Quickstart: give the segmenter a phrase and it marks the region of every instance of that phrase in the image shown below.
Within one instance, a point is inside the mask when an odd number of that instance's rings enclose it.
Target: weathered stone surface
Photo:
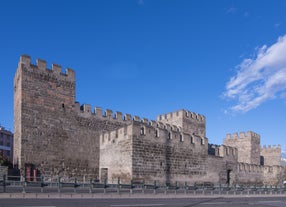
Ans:
[[[155,180],[159,183],[176,183],[174,182],[193,184],[197,182],[228,183],[251,183],[256,184],[261,183],[274,185],[282,182],[283,171],[280,165],[281,147],[265,148],[260,149],[260,136],[253,132],[228,135],[221,146],[209,144],[206,135],[206,120],[204,116],[186,110],[182,110],[158,116],[156,121],[145,119],[118,112],[114,113],[110,110],[106,110],[104,114],[101,108],[97,107],[93,111],[90,105],[75,103],[75,72],[69,68],[63,74],[59,65],[53,64],[51,70],[47,69],[46,62],[38,59],[36,65],[31,64],[30,56],[23,55],[20,59],[14,81],[14,112],[15,116],[14,143],[14,164],[18,165],[23,175],[27,166],[34,166],[30,170],[37,169],[43,176],[54,176],[96,178],[100,178],[103,183],[107,179],[109,183],[116,183],[119,177],[122,182],[129,183],[131,179],[152,184]]]

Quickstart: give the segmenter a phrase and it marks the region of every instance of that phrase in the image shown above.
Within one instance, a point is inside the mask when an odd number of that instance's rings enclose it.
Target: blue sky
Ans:
[[[76,71],[76,98],[81,104],[85,103],[100,107],[155,120],[157,115],[181,109],[183,108],[206,116],[207,124],[207,135],[210,143],[220,144],[227,133],[251,130],[261,135],[261,145],[280,144],[284,150],[286,146],[286,109],[286,0],[243,0],[237,1],[213,0],[134,0],[70,1],[66,0],[56,1],[50,0],[35,1],[31,0],[23,1],[6,0],[0,2],[0,66],[1,70],[0,81],[1,95],[0,124],[13,131],[13,77],[21,54],[29,54],[34,64],[37,58],[46,60],[49,66],[53,63],[72,68]]]

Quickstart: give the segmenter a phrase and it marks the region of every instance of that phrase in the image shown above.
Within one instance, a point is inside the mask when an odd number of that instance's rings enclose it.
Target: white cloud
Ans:
[[[137,4],[140,5],[144,5],[144,0],[137,0]]]
[[[278,38],[276,43],[268,47],[265,45],[260,48],[257,52],[256,58],[250,59],[244,59],[241,64],[237,66],[237,74],[229,79],[231,80],[226,84],[226,90],[224,94],[223,93],[224,97],[236,100],[237,104],[231,107],[232,111],[246,112],[257,107],[262,103],[268,100],[277,98],[281,98],[285,97],[286,87],[286,35]]]

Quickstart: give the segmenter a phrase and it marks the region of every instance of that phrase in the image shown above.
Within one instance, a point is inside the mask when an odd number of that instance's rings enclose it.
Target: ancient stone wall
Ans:
[[[106,178],[108,183],[117,183],[119,177],[123,183],[129,183],[132,178],[132,125],[129,125],[114,131],[109,132],[101,134],[100,137],[100,172],[99,170],[101,182],[105,182]]]
[[[15,156],[14,163],[17,164],[24,175],[25,164],[32,164],[36,168],[44,175],[58,175],[70,177],[77,176],[98,177],[99,168],[99,135],[101,132],[113,130],[125,125],[129,122],[122,119],[122,113],[117,113],[115,117],[110,109],[103,116],[101,108],[92,111],[90,105],[85,105],[81,106],[75,102],[75,73],[71,69],[67,69],[65,74],[61,73],[60,66],[53,64],[52,69],[46,69],[46,65],[45,61],[38,60],[36,65],[31,64],[29,56],[21,56],[17,71],[15,77],[15,93],[14,97],[15,101]]]
[[[259,165],[250,164],[246,163],[238,163],[237,172],[237,182],[235,183],[242,185],[248,184],[257,185],[263,184],[264,180],[263,169],[263,167]]]
[[[248,131],[247,133],[241,132],[239,137],[237,133],[231,134],[233,135],[228,134],[223,143],[224,145],[234,147],[238,149],[238,162],[242,162],[244,163],[260,165],[260,136],[254,132]]]
[[[267,166],[280,166],[281,164],[281,147],[280,145],[276,146],[270,146],[266,147],[265,144],[261,149],[261,156],[263,164]]]
[[[207,151],[208,141],[205,137],[193,136],[182,132],[175,126],[153,121],[148,122],[146,119],[140,120],[138,117],[134,119],[132,124],[127,127],[123,128],[107,133],[101,135],[100,158],[100,171],[103,167],[103,172],[108,171],[108,179],[116,183],[119,176],[122,182],[130,182],[130,179],[144,181],[151,184],[155,181],[162,184],[179,182],[183,184],[185,182],[192,183],[207,180]],[[129,153],[132,148],[132,154]],[[130,160],[132,163],[130,166]]]
[[[185,132],[185,133],[194,134],[204,137],[206,136],[206,123],[205,118],[203,115],[197,114],[196,113],[184,110],[180,110],[178,111],[166,114],[160,115],[157,117],[157,121],[161,121],[160,122],[178,126],[181,130]]]
[[[281,166],[262,166],[263,170],[263,177],[264,177],[263,181],[264,185],[270,185],[274,186],[277,185],[281,185],[283,183],[284,179],[284,168]]]
[[[209,180],[213,183],[228,184],[232,184],[237,182],[237,164],[238,152],[236,148],[231,147],[223,145],[219,146],[215,145],[209,145],[209,149],[210,148],[214,150],[209,150],[208,163],[208,167],[207,176]],[[210,152],[214,152],[215,153],[210,153]]]
[[[21,170],[22,175],[25,175],[25,166],[29,165],[38,170],[43,176],[54,176],[96,178],[100,178],[102,182],[107,178],[109,182],[116,183],[118,176],[124,183],[129,183],[130,179],[139,180],[151,183],[156,180],[160,184],[179,182],[192,184],[196,182],[231,183],[274,183],[281,182],[283,172],[279,160],[281,153],[281,148],[262,148],[260,153],[260,136],[253,132],[228,135],[221,146],[210,146],[206,137],[206,121],[204,116],[184,110],[158,116],[156,121],[151,121],[127,114],[123,116],[121,112],[114,113],[110,110],[103,112],[101,108],[92,109],[88,104],[81,105],[75,102],[75,72],[68,68],[63,74],[60,65],[53,64],[51,69],[47,69],[46,62],[38,59],[36,65],[32,64],[29,56],[23,55],[20,59],[14,80],[14,164],[18,165]],[[260,154],[264,159],[264,167],[260,166]]]
[[[207,172],[207,155],[208,141],[206,137],[194,136],[181,131],[176,127],[172,125],[166,124],[163,127],[159,124],[148,124],[140,122],[133,122],[133,179],[145,179],[147,181],[152,182],[156,180],[160,183],[173,183],[177,181],[179,183],[200,181],[205,179]]]

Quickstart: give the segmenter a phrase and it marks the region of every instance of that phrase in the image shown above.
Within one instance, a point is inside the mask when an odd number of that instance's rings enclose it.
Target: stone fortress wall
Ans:
[[[260,148],[260,136],[253,132],[244,133],[228,135],[221,146],[209,144],[206,135],[206,120],[204,116],[186,110],[182,110],[158,116],[156,121],[129,115],[107,109],[103,114],[103,109],[96,107],[93,111],[91,106],[87,104],[81,105],[75,101],[75,72],[68,68],[64,74],[60,65],[53,64],[52,69],[48,69],[45,61],[37,60],[36,65],[32,64],[29,56],[23,55],[20,59],[14,81],[15,143],[14,152],[14,164],[18,165],[24,176],[27,165],[33,166],[41,175],[48,176],[99,178],[103,181],[116,182],[119,176],[123,182],[130,182],[130,179],[152,182],[155,180],[161,183],[187,182],[192,183],[199,182],[228,183],[279,183],[282,170],[280,164],[281,148]]]

